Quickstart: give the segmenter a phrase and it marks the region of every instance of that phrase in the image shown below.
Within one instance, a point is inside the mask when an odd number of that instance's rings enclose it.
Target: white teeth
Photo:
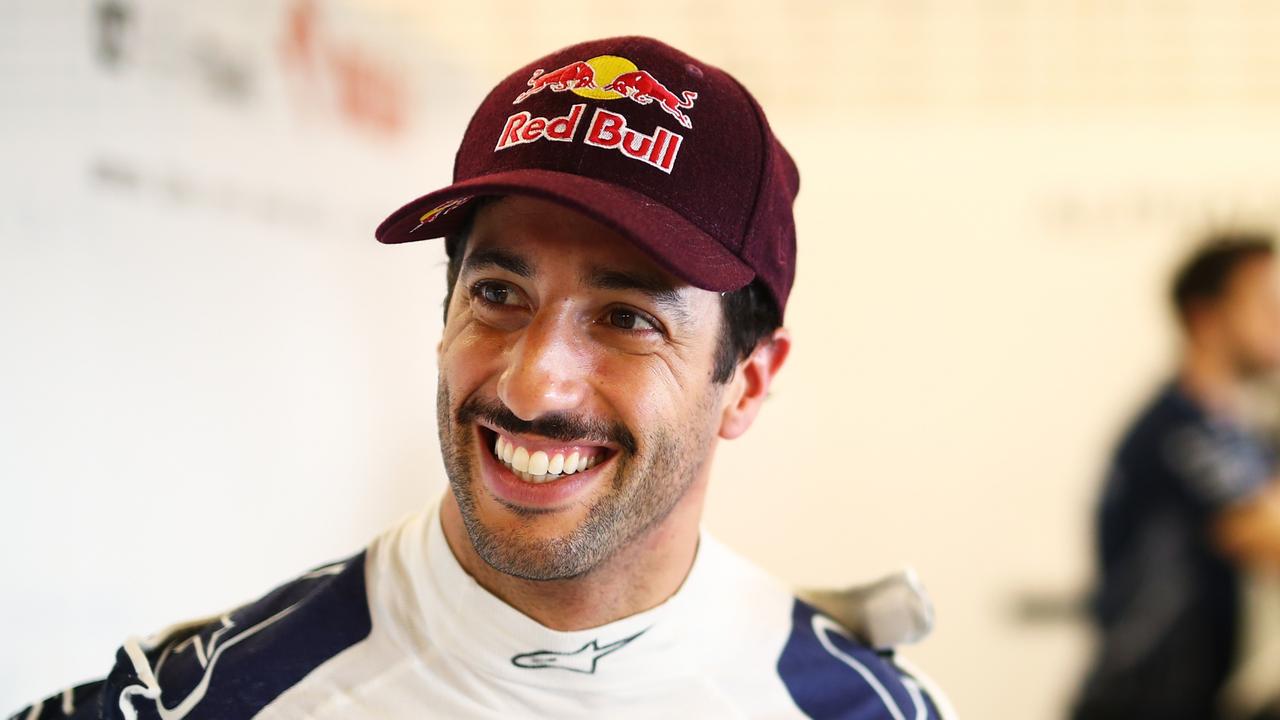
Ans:
[[[537,476],[542,476],[546,474],[548,470],[549,460],[547,453],[540,450],[532,453],[529,457],[527,471],[530,475]]]
[[[567,456],[561,453],[550,455],[545,451],[539,450],[531,452],[526,448],[518,446],[513,442],[499,434],[494,443],[494,454],[511,468],[518,477],[527,482],[538,484],[552,481],[571,474],[585,471],[597,465],[601,459],[599,455],[585,456],[576,450]]]

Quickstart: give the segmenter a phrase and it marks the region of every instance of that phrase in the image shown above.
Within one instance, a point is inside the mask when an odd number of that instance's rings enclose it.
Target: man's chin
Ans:
[[[585,506],[572,506],[553,509],[532,508],[508,502],[492,496],[484,487],[479,487],[474,508],[475,521],[491,536],[507,538],[512,542],[543,546],[566,542],[578,532],[586,521],[589,514],[589,508]]]
[[[589,572],[596,562],[590,551],[593,543],[583,542],[586,512],[570,510],[530,513],[523,509],[510,507],[482,493],[462,514],[472,544],[478,556],[492,568],[504,574],[524,579],[541,581],[572,578]]]

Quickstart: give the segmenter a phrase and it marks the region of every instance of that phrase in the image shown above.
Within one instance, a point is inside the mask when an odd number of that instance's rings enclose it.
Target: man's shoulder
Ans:
[[[1168,435],[1187,427],[1198,427],[1204,425],[1207,418],[1203,411],[1173,382],[1168,382],[1158,388],[1130,418],[1121,435],[1118,449],[1123,455],[1126,450],[1150,453],[1151,447],[1165,442]]]
[[[1108,486],[1135,490],[1128,495],[1113,493],[1116,498],[1129,498],[1126,502],[1151,504],[1150,500],[1171,497],[1178,503],[1187,503],[1198,512],[1213,511],[1256,492],[1270,478],[1274,465],[1274,455],[1269,445],[1233,418],[1208,413],[1175,385],[1170,385],[1150,405],[1125,434],[1115,455]]]
[[[325,565],[285,583],[256,600],[220,615],[175,625],[144,639],[130,638],[117,653],[116,664],[104,680],[67,691],[42,702],[39,718],[159,718],[177,713],[189,720],[252,716],[317,667],[368,636],[372,626],[365,584],[364,551],[346,560]],[[14,717],[30,715],[30,708]]]
[[[1107,480],[1112,492],[1129,488],[1142,488],[1142,499],[1152,494],[1159,496],[1175,487],[1179,479],[1179,455],[1188,444],[1201,445],[1214,437],[1214,427],[1209,418],[1174,382],[1162,386],[1130,420],[1113,449]],[[1118,497],[1127,497],[1122,492]]]
[[[795,598],[791,613],[791,630],[777,661],[777,672],[795,704],[810,718],[942,718],[947,703],[928,681],[898,658],[893,650],[876,650],[854,635],[848,628],[801,599]]]
[[[827,593],[822,610],[798,595],[783,582],[724,545],[713,541],[710,546],[719,564],[735,577],[724,588],[741,596],[731,607],[723,607],[718,622],[739,626],[743,636],[742,646],[733,651],[740,658],[724,671],[732,676],[746,668],[740,661],[755,655],[760,644],[770,648],[766,658],[773,664],[769,672],[780,680],[794,704],[809,718],[944,718],[952,715],[945,699],[933,685],[897,655],[891,646],[921,640],[932,625],[932,607],[912,572],[899,573],[869,584]]]

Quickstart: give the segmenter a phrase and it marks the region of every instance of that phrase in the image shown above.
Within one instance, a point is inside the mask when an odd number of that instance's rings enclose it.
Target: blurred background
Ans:
[[[907,655],[934,676],[966,718],[1061,718],[1086,660],[1090,632],[1075,610],[1092,576],[1091,512],[1113,436],[1170,368],[1174,336],[1163,293],[1172,265],[1202,230],[1230,223],[1272,228],[1280,217],[1280,5],[1261,2],[1042,2],[1024,1],[674,2],[568,7],[502,1],[252,0],[176,4],[153,0],[3,0],[0,4],[0,631],[0,712],[106,671],[122,638],[238,604],[320,562],[352,553],[381,529],[444,490],[434,424],[435,357],[444,287],[441,243],[381,247],[371,236],[378,221],[405,201],[446,183],[467,118],[489,88],[518,65],[572,41],[618,34],[651,34],[735,74],[757,96],[801,168],[798,281],[788,311],[795,351],[749,441],[726,444],[717,462],[706,524],[732,546],[797,586],[845,585],[913,564],[933,594],[939,629]],[[1250,644],[1251,667],[1276,667],[1273,636]],[[1250,597],[1263,598],[1280,595],[1260,581]]]

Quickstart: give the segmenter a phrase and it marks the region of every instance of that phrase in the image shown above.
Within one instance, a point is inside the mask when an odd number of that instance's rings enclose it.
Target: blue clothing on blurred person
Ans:
[[[1218,696],[1233,666],[1239,622],[1240,586],[1237,568],[1212,545],[1211,524],[1219,512],[1256,494],[1271,478],[1274,458],[1265,443],[1231,420],[1213,416],[1174,383],[1165,385],[1126,432],[1112,460],[1099,510],[1099,533],[1102,574],[1092,608],[1102,638],[1075,715],[1078,719],[1119,718],[1204,719],[1217,716]]]

